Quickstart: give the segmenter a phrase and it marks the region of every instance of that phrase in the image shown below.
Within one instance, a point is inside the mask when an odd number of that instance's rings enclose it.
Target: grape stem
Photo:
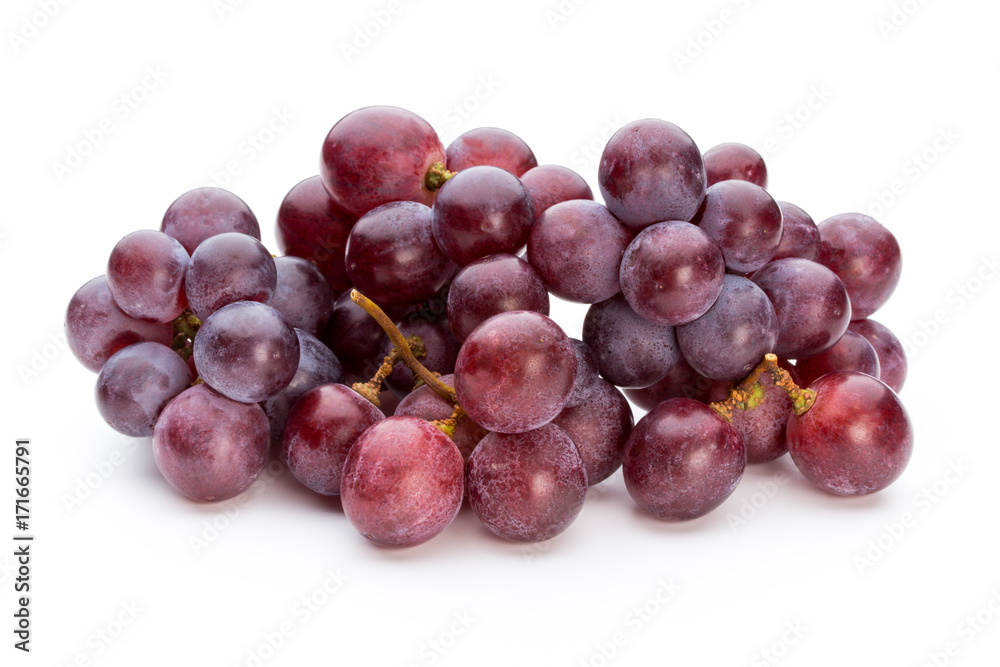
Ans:
[[[176,352],[187,362],[193,351],[193,342],[202,322],[194,315],[190,309],[187,309],[172,322],[174,336],[172,342],[172,349]]]
[[[394,348],[384,359],[382,364],[374,376],[367,382],[357,382],[352,385],[352,389],[378,407],[380,403],[379,395],[384,381],[391,373],[395,366],[402,358],[398,349]],[[425,356],[426,350],[423,340],[419,336],[413,335],[406,341],[413,355],[418,357]]]
[[[428,171],[425,176],[425,187],[432,192],[441,188],[447,180],[454,176],[456,172],[452,172],[447,170],[444,163],[438,162],[433,165]]]
[[[459,404],[455,404],[453,413],[450,418],[432,421],[431,424],[443,432],[448,436],[453,439],[459,422],[466,414]]]
[[[457,407],[458,401],[454,388],[444,383],[432,372],[425,367],[417,360],[406,339],[392,321],[379,306],[355,289],[351,289],[350,298],[370,315],[384,330],[393,345],[398,356],[414,374],[437,393]]]
[[[799,387],[787,371],[779,366],[777,355],[768,353],[753,371],[743,380],[731,389],[729,397],[723,401],[711,403],[710,407],[728,422],[732,423],[732,409],[736,408],[746,411],[756,408],[762,402],[764,393],[763,387],[758,382],[761,375],[766,372],[770,375],[775,386],[785,391],[792,400],[795,414],[800,415],[808,411],[816,401],[816,394],[814,390]]]

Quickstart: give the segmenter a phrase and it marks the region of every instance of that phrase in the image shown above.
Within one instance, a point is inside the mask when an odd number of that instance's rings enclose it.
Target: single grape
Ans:
[[[886,327],[875,320],[866,319],[853,321],[849,326],[848,330],[862,335],[874,348],[878,357],[880,372],[879,379],[886,384],[896,392],[900,392],[905,382],[907,371],[907,361],[904,349],[898,338]]]
[[[709,187],[719,182],[729,180],[740,180],[752,183],[762,188],[767,188],[768,176],[766,166],[763,158],[756,150],[742,143],[731,142],[717,145],[706,152],[703,157],[706,171],[707,183]]]
[[[275,396],[291,382],[297,370],[300,354],[298,338],[293,328],[284,321],[279,312],[268,306],[255,302],[245,301],[228,305],[217,311],[204,321],[195,338],[193,354],[202,379],[215,390],[233,400],[249,403],[261,402]]]
[[[687,222],[669,221],[652,225],[643,230],[628,246],[621,261],[620,276],[622,291],[631,308],[647,320],[670,326],[690,322],[702,316],[715,302],[722,290],[725,267],[722,253],[713,241],[699,228]]]
[[[348,276],[357,289],[376,302],[399,306],[414,304],[434,296],[453,274],[456,268],[438,248],[433,238],[431,225],[432,211],[427,206],[413,202],[400,201],[385,204],[364,215],[353,228],[348,239],[346,257]]]
[[[312,388],[329,383],[343,383],[345,378],[341,365],[335,354],[311,334],[297,328],[295,332],[299,345],[299,360],[295,374],[289,384],[277,394],[266,401],[263,406],[269,421],[272,443],[280,443],[289,412],[298,399]]]
[[[851,305],[845,286],[834,273],[820,264],[800,258],[788,258],[770,262],[750,277],[762,289],[772,304],[778,319],[779,335],[774,351],[780,357],[788,359],[803,359],[821,352],[836,343],[846,330],[851,318]]]
[[[439,247],[456,264],[463,266],[481,257],[497,253],[516,253],[525,245],[534,217],[534,204],[529,193],[515,175],[496,167],[481,166],[470,168],[457,174],[448,180],[440,190],[433,209],[433,235]]]
[[[603,302],[591,306],[585,318],[583,328],[583,340],[593,351],[598,361],[602,376],[611,383],[624,388],[646,387],[664,378],[680,357],[674,328],[650,322],[633,311],[621,293]]]
[[[491,166],[503,169],[518,177],[538,165],[536,158],[527,144],[515,134],[499,128],[484,127],[467,131],[454,140],[446,149],[447,167],[450,171],[459,172],[475,166]]]
[[[278,310],[290,325],[303,330],[315,336],[324,328],[332,315],[333,297],[327,280],[315,265],[301,258],[293,256],[274,257],[276,272],[276,288],[268,304]]]
[[[677,126],[663,120],[645,119],[627,124],[614,134],[604,149],[599,166],[599,185],[604,201],[612,213],[635,233],[656,222],[671,220],[691,221],[705,197],[706,173],[701,154],[692,138]]]
[[[771,303],[763,291],[748,279],[727,273],[719,297],[706,313],[694,321],[677,327],[676,334],[681,353],[691,366],[701,375],[715,380],[734,381],[742,379],[758,364],[766,353],[773,351],[778,337],[778,320]]]
[[[576,406],[565,409],[551,422],[566,432],[578,449],[586,469],[588,484],[592,486],[606,479],[620,467],[624,448],[633,427],[633,415],[627,400],[614,386],[604,380],[598,379],[582,403]]]
[[[327,193],[319,176],[313,176],[302,181],[291,189],[282,202],[277,215],[276,236],[278,247],[285,254],[303,258],[315,264],[326,278],[333,293],[338,294],[349,288],[351,284],[347,276],[345,261],[345,250],[349,233],[358,218],[343,210]]]
[[[545,210],[556,204],[571,200],[593,200],[593,192],[585,180],[577,173],[565,167],[558,165],[542,165],[529,170],[519,177],[522,183],[530,194],[535,205],[535,216],[536,220]]]
[[[458,340],[464,340],[482,322],[498,313],[516,310],[528,310],[545,315],[549,315],[549,295],[542,280],[527,262],[510,254],[495,254],[476,260],[462,268],[455,276],[448,291],[447,302],[448,321]]]
[[[808,385],[829,372],[850,370],[864,373],[879,380],[880,376],[879,358],[874,348],[862,335],[847,330],[837,343],[823,352],[798,362],[797,367],[804,383]]]
[[[71,298],[66,312],[65,327],[68,346],[80,363],[93,372],[98,373],[106,361],[115,353],[132,344],[149,341],[163,344],[169,347],[172,343],[173,329],[169,323],[155,323],[142,321],[128,316],[117,305],[109,288],[106,277],[102,275],[87,282]]]
[[[191,310],[202,321],[224,306],[241,301],[252,301],[267,303],[273,295],[276,287],[277,275],[274,259],[260,242],[249,236],[237,233],[222,233],[205,240],[192,255],[185,282],[185,289]]]
[[[405,337],[419,336],[423,342],[426,354],[418,359],[428,370],[442,374],[449,374],[454,371],[461,344],[454,335],[447,319],[432,320],[422,317],[418,312],[396,323],[397,327]],[[399,362],[385,381],[388,388],[401,398],[412,392],[415,382],[415,378],[412,372],[403,362]],[[393,347],[389,339],[384,338],[378,357],[379,362],[392,352]]]
[[[162,220],[161,231],[178,240],[190,256],[205,239],[222,233],[235,232],[247,235],[259,240],[261,236],[258,220],[244,201],[229,191],[213,187],[204,187],[189,191],[177,198],[168,208]]]
[[[461,347],[455,367],[455,387],[460,404],[473,420],[488,430],[506,433],[519,433],[535,429],[549,422],[559,414],[565,406],[574,388],[577,361],[572,344],[559,326],[547,317],[530,311],[512,311],[497,315],[485,321],[469,336]]]
[[[758,381],[764,392],[763,400],[759,405],[749,410],[733,409],[732,414],[732,426],[741,435],[747,454],[747,462],[752,464],[770,462],[787,453],[786,430],[794,405],[787,392],[774,385],[771,376],[763,372]],[[796,367],[784,360],[779,359],[778,364],[789,373],[796,384],[801,386],[802,382]],[[715,400],[724,400],[724,396]]]
[[[383,547],[409,547],[423,543],[442,532],[452,521],[460,509],[463,496],[463,459],[454,442],[438,429],[424,420],[413,417],[393,416],[371,426],[357,439],[344,464],[341,491],[344,512],[356,529],[373,542]]]
[[[593,387],[598,380],[600,371],[597,358],[592,349],[581,340],[570,338],[576,357],[576,377],[573,390],[566,404],[566,408],[574,407],[584,402]]]
[[[580,513],[586,496],[587,480],[586,470],[578,449],[565,431],[550,423],[537,429],[517,434],[490,433],[483,439],[470,456],[467,468],[467,482],[470,505],[478,517],[491,532],[502,538],[517,542],[536,542],[551,538],[563,532]]]
[[[343,467],[349,451],[361,434],[384,418],[377,407],[343,384],[331,383],[317,386],[306,391],[291,408],[285,425],[280,458],[286,462],[294,477],[309,489],[324,495],[340,495]]]
[[[680,358],[664,378],[650,386],[642,388],[625,389],[624,393],[635,405],[644,410],[650,410],[660,403],[668,399],[684,397],[693,399],[703,402],[708,402],[708,394],[715,385],[726,385],[727,383],[711,380],[697,373],[684,358]]]
[[[661,520],[676,521],[693,519],[704,515],[720,505],[735,489],[743,475],[747,459],[744,445],[737,431],[708,406],[692,399],[674,398],[659,404],[637,423],[626,445],[623,460],[623,472],[627,490],[639,507]]]
[[[813,219],[802,208],[787,202],[777,201],[782,214],[782,232],[781,241],[772,259],[776,260],[788,257],[798,257],[816,261],[819,255],[820,241],[820,233]]]
[[[324,141],[321,157],[321,175],[324,186],[333,199],[350,214],[359,217],[381,205],[396,201],[413,201],[428,205],[433,204],[435,192],[428,188],[427,176],[433,165],[445,162],[445,150],[433,128],[423,118],[403,109],[387,106],[373,106],[351,112],[335,124]]]
[[[549,208],[535,221],[528,240],[527,259],[552,293],[567,300],[584,303],[597,303],[613,296],[620,291],[619,272],[622,256],[632,239],[632,233],[600,203],[587,200],[573,200],[557,204]]]
[[[427,421],[444,420],[452,416],[454,409],[453,405],[427,385],[423,385],[405,396],[399,403],[394,412],[395,415],[417,417]],[[488,432],[465,414],[459,421],[452,439],[466,461],[476,446]],[[449,374],[440,376],[440,381],[449,386],[454,386],[454,375]]]
[[[854,371],[838,371],[823,376],[809,386],[818,393],[814,405],[802,415],[793,415],[789,420],[786,438],[793,461],[806,478],[819,487],[833,494],[847,496],[871,494],[887,487],[901,475],[912,455],[913,431],[907,412],[894,392],[882,382],[868,375]]]
[[[170,348],[159,343],[146,342],[131,345],[116,352],[103,366],[98,377],[95,394],[99,412],[108,424],[117,431],[133,437],[152,436],[157,416],[168,402],[190,386],[192,379],[186,362]]]
[[[237,402],[219,394],[205,385],[197,385],[186,390],[166,405],[156,422],[152,442],[154,457],[157,467],[173,488],[194,501],[216,501],[229,499],[248,489],[263,471],[267,460],[269,443],[267,419],[260,405]]]
[[[177,240],[161,232],[149,230],[142,230],[131,233],[118,242],[111,253],[106,274],[108,285],[117,305],[130,317],[155,322],[171,322],[184,312],[187,305],[184,282],[190,259],[188,253]]]
[[[900,247],[891,232],[869,216],[856,213],[846,213],[829,218],[819,225],[820,241],[819,261],[834,272],[843,282],[850,297],[853,319],[859,320],[867,318],[881,307],[893,293],[900,279],[902,268]]]
[[[762,188],[746,181],[729,180],[720,182],[707,189],[704,202],[694,221],[718,246],[723,254],[726,268],[730,271],[743,274],[755,271],[771,260],[778,248],[782,237],[782,212],[776,201]]]
[[[320,338],[336,354],[348,376],[367,379],[373,376],[378,368],[375,361],[383,341],[386,337],[384,332],[377,322],[350,298],[350,289],[338,297],[334,302],[331,317]]]

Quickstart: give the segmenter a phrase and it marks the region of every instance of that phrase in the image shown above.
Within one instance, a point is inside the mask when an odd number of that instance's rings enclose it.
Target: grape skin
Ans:
[[[570,338],[576,357],[576,377],[573,390],[566,404],[566,408],[575,407],[585,400],[599,378],[600,370],[596,356],[589,346],[581,340]]]
[[[417,417],[427,421],[444,420],[452,416],[454,409],[452,403],[441,396],[429,386],[423,385],[405,396],[399,403],[394,412],[395,415]],[[466,462],[469,456],[488,431],[476,423],[467,415],[462,417],[459,421],[452,438]],[[449,374],[440,376],[440,381],[449,386],[454,386],[454,375]]]
[[[530,194],[535,205],[535,220],[552,205],[571,200],[593,200],[593,192],[585,180],[577,173],[565,167],[558,165],[547,164],[536,167],[526,172],[520,176],[522,183]]]
[[[632,240],[632,233],[600,203],[586,200],[573,200],[554,205],[545,211],[535,222],[528,238],[527,259],[553,294],[567,300],[583,303],[597,303],[613,296],[620,291],[619,270],[623,255]]]
[[[275,235],[279,249],[287,255],[301,257],[315,264],[326,278],[333,293],[338,294],[351,287],[346,271],[345,254],[347,238],[358,218],[346,212],[332,200],[326,191],[318,175],[304,180],[292,188],[281,203],[277,216]]]
[[[690,520],[704,515],[720,505],[735,489],[742,477],[747,459],[744,444],[736,430],[705,404],[686,398],[674,398],[659,404],[636,424],[626,446],[623,459],[623,472],[627,490],[640,508],[661,520],[672,521]]]
[[[716,183],[728,180],[740,180],[752,183],[762,188],[767,188],[768,176],[766,166],[762,156],[754,149],[744,144],[735,142],[730,142],[717,145],[705,152],[703,159],[705,166],[708,186],[710,187]]]
[[[852,321],[847,329],[863,336],[874,348],[878,357],[880,372],[879,379],[899,394],[904,384],[907,374],[907,361],[905,351],[899,339],[886,327],[875,320],[866,319]]]
[[[516,542],[535,542],[549,539],[561,533],[575,520],[582,508],[587,490],[586,470],[579,451],[565,431],[554,425],[548,424],[537,429],[518,434],[489,433],[480,443],[470,457],[467,468],[467,482],[470,505],[477,516],[490,531],[501,538]]]
[[[261,236],[258,220],[244,201],[229,191],[213,187],[204,187],[192,190],[180,196],[168,207],[161,224],[161,231],[178,240],[189,254],[193,254],[197,247],[206,239],[221,233],[234,232],[245,234],[259,240]]]
[[[260,242],[247,235],[236,233],[222,233],[205,240],[192,255],[185,282],[185,289],[191,310],[199,319],[204,320],[224,306],[241,301],[254,301],[267,304],[276,289],[277,275],[274,259]]]
[[[330,383],[317,386],[305,392],[291,408],[284,429],[280,458],[287,462],[289,469],[297,480],[312,491],[324,495],[340,495],[344,463],[351,448],[361,434],[384,418],[383,414],[371,403],[343,384]]]
[[[260,405],[236,402],[217,393],[205,385],[196,385],[177,396],[164,408],[156,422],[152,442],[154,458],[161,473],[175,489],[194,501],[214,501],[230,499],[248,489],[262,472],[267,460],[269,445],[269,432],[267,419]]]
[[[820,241],[819,261],[834,272],[843,281],[851,300],[852,318],[858,320],[867,318],[881,307],[893,293],[900,279],[902,268],[900,247],[893,234],[872,218],[862,214],[849,213],[834,216],[819,224]]]
[[[503,169],[518,177],[538,165],[536,158],[528,145],[518,136],[506,130],[492,127],[484,127],[467,131],[454,140],[446,149],[447,167],[450,171],[459,172],[474,166],[491,166]]]
[[[195,362],[203,380],[218,392],[236,401],[251,403],[263,402],[276,395],[290,383],[297,370],[300,353],[298,338],[293,328],[285,322],[277,310],[256,302],[245,301],[228,305],[212,314],[202,325],[194,341],[193,352]]]
[[[591,388],[584,401],[574,407],[565,408],[551,423],[561,428],[567,433],[578,449],[585,466],[588,484],[592,486],[610,477],[621,465],[624,448],[633,428],[633,415],[627,400],[614,386],[602,379],[598,379]]]
[[[783,228],[781,210],[775,200],[762,188],[746,181],[730,180],[717,183],[707,189],[704,202],[694,221],[719,247],[724,258],[727,271],[744,274],[756,271],[772,259],[780,244]]]
[[[707,403],[709,390],[716,384],[726,384],[713,381],[697,373],[683,357],[677,361],[666,376],[652,385],[642,388],[625,389],[624,394],[641,409],[649,411],[660,403],[671,398],[687,397]]]
[[[274,257],[276,273],[276,288],[268,304],[278,310],[291,326],[305,331],[315,336],[327,323],[332,314],[333,304],[333,297],[326,279],[315,265],[301,258],[292,256]]]
[[[386,335],[377,322],[350,298],[350,291],[346,291],[334,301],[331,317],[322,334],[322,340],[337,356],[348,375],[366,380],[376,373],[377,367],[374,360]]]
[[[776,260],[788,257],[799,257],[814,261],[818,260],[820,245],[820,233],[811,216],[798,206],[787,202],[777,201],[782,217],[782,232],[781,241],[772,259]]]
[[[455,387],[459,402],[473,420],[488,430],[506,433],[519,433],[535,429],[549,422],[561,412],[573,391],[576,374],[576,355],[568,338],[557,324],[545,316],[529,311],[512,311],[497,315],[485,321],[469,336],[461,347],[455,367]]]
[[[341,489],[341,497],[344,511],[353,526],[367,538],[379,546],[396,548],[416,546],[436,536],[450,524],[460,510],[463,496],[463,459],[455,444],[442,432],[427,422],[414,417],[394,416],[378,422],[364,431],[350,450],[344,465]]]
[[[457,339],[464,340],[482,322],[499,313],[516,310],[528,310],[545,315],[549,315],[549,295],[542,280],[527,262],[513,255],[500,253],[479,259],[462,268],[455,276],[448,291],[447,302],[448,320]]]
[[[806,478],[821,489],[837,495],[847,496],[866,495],[884,489],[901,475],[911,457],[913,444],[913,429],[906,410],[893,391],[882,382],[868,375],[854,371],[838,371],[823,376],[809,386],[818,393],[814,405],[802,415],[793,415],[789,420],[786,438],[793,461]]]
[[[119,241],[111,252],[106,273],[108,285],[117,305],[130,317],[155,322],[171,322],[183,313],[187,305],[184,282],[190,259],[188,253],[177,240],[161,232],[149,230],[141,230],[129,234]]]
[[[880,374],[879,359],[874,347],[861,335],[847,330],[837,343],[823,352],[798,362],[797,367],[804,383],[808,385],[829,372],[849,370],[865,373],[879,380]]]
[[[180,356],[168,347],[159,343],[145,342],[125,347],[114,354],[102,367],[96,385],[95,394],[98,410],[107,423],[118,432],[134,437],[147,437],[153,434],[156,418],[168,402],[190,386],[192,379],[187,364]]]
[[[113,354],[130,345],[147,341],[159,343],[169,347],[172,343],[173,331],[170,323],[151,323],[129,317],[116,304],[109,288],[106,277],[102,275],[87,282],[71,298],[66,312],[65,329],[69,348],[82,365],[93,372],[98,373],[104,364]]]
[[[583,328],[583,339],[595,354],[603,377],[613,384],[625,388],[647,387],[662,379],[681,357],[674,328],[650,322],[633,311],[628,304],[623,295],[619,294],[605,301],[591,306],[585,318]]]

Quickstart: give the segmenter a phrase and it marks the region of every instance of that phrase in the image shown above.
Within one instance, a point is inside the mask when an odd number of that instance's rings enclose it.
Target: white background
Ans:
[[[0,15],[2,76],[0,248],[4,308],[0,552],[0,664],[307,665],[319,664],[426,665],[925,665],[988,665],[1000,654],[1000,582],[996,471],[1000,463],[995,415],[997,286],[998,4],[984,1],[692,2],[387,2],[51,2],[48,19],[34,0],[7,0]],[[875,316],[915,348],[903,397],[917,430],[914,458],[899,482],[873,498],[839,499],[809,488],[787,459],[750,469],[731,499],[707,518],[679,525],[659,523],[636,510],[617,475],[596,489],[576,524],[550,543],[528,548],[494,539],[467,510],[437,540],[405,552],[374,549],[349,526],[337,504],[296,487],[287,472],[261,481],[239,501],[203,506],[183,500],[160,478],[147,441],[121,437],[103,423],[91,400],[95,376],[78,364],[59,337],[66,303],[80,284],[103,272],[108,252],[122,235],[139,228],[157,228],[166,205],[190,187],[223,182],[251,205],[274,251],[273,218],[286,190],[315,171],[324,134],[345,112],[372,104],[394,104],[417,112],[434,124],[446,144],[466,129],[498,125],[523,136],[543,163],[560,163],[580,171],[595,187],[599,149],[613,130],[634,119],[660,116],[685,128],[703,150],[723,141],[744,141],[766,154],[774,196],[800,204],[818,220],[849,209],[872,212],[897,235],[904,252],[904,275],[893,300]],[[33,442],[33,653],[12,649],[13,443],[20,436]],[[584,309],[559,305],[553,314],[571,335],[579,335]],[[371,20],[381,11],[384,25],[350,57],[343,50]],[[67,172],[58,166],[74,150],[88,153]]]

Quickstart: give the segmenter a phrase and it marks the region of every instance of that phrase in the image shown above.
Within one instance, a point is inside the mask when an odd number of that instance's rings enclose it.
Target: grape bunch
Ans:
[[[898,338],[870,317],[889,299],[901,276],[900,247],[891,232],[867,215],[842,213],[817,224],[801,207],[772,198],[763,158],[746,145],[728,142],[703,153],[687,133],[667,121],[648,119],[626,124],[607,142],[598,169],[601,204],[581,175],[558,165],[540,165],[524,140],[500,128],[471,129],[446,148],[426,120],[401,108],[378,106],[353,111],[334,125],[321,145],[320,173],[293,186],[278,209],[275,236],[284,255],[275,257],[261,244],[258,220],[241,198],[215,187],[190,190],[168,206],[159,230],[134,231],[113,247],[105,274],[88,282],[71,298],[65,321],[74,356],[98,375],[95,400],[109,426],[130,436],[151,436],[155,462],[170,485],[194,501],[224,500],[246,491],[273,457],[285,464],[297,481],[318,494],[339,496],[350,524],[371,541],[386,548],[418,545],[443,532],[467,502],[489,531],[510,541],[548,540],[565,530],[580,513],[589,488],[621,469],[628,492],[642,509],[664,521],[692,520],[720,505],[735,490],[748,464],[771,461],[788,453],[807,480],[830,493],[848,496],[878,492],[899,477],[911,456],[914,431],[897,394],[906,378],[906,359]],[[580,340],[571,339],[549,315],[551,297],[589,305]],[[629,400],[647,412],[636,424]]]

